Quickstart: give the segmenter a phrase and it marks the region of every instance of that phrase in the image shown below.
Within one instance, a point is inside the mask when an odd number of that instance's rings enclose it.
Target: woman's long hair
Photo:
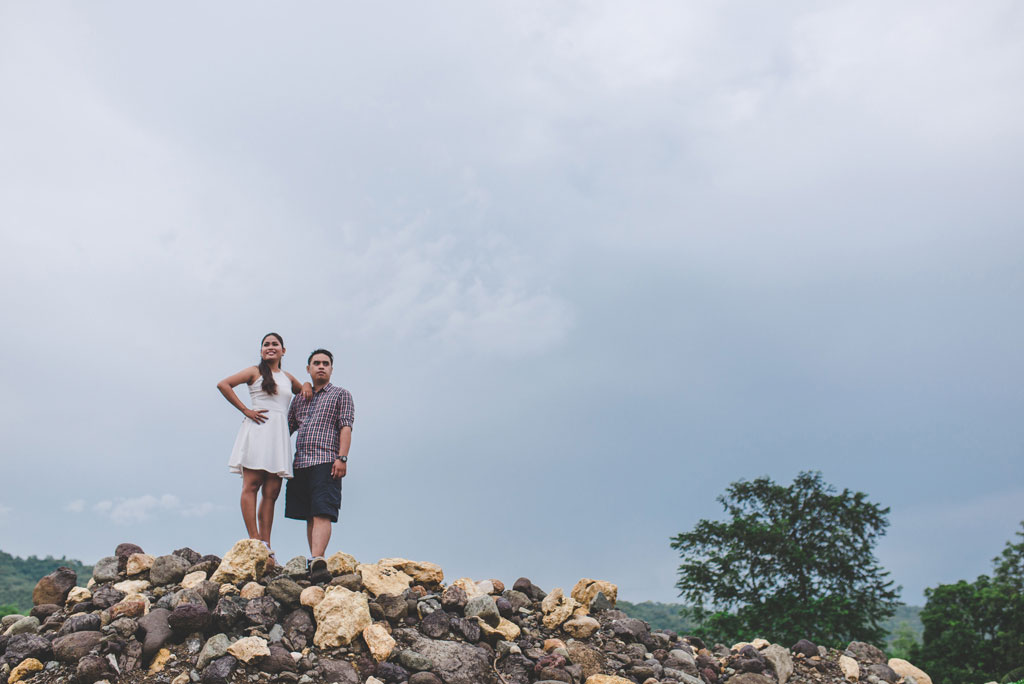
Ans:
[[[260,362],[258,366],[259,371],[262,377],[262,390],[268,394],[273,395],[277,393],[277,385],[269,365],[261,355]],[[284,346],[283,338],[278,333],[270,332],[261,339],[261,350],[264,341],[269,337],[273,336],[277,339],[283,350]],[[281,360],[279,356],[279,370]]]

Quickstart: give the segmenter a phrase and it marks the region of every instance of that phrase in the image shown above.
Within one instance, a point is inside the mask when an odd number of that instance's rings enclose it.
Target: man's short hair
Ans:
[[[333,356],[331,352],[325,349],[320,348],[313,351],[309,356],[307,361],[307,365],[310,365],[313,357],[318,354],[323,354],[327,356],[330,360],[332,367],[333,365]]]

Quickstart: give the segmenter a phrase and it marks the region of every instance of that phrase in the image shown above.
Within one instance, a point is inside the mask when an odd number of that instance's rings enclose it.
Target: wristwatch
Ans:
[[[336,457],[336,460],[340,460],[343,463],[347,463],[348,458],[347,455],[340,455]]]

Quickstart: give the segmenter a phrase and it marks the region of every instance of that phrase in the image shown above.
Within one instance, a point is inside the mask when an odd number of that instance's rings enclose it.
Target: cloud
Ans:
[[[185,517],[202,517],[223,507],[209,502],[190,503],[182,501],[173,494],[165,493],[159,496],[148,494],[137,497],[114,500],[101,500],[91,506],[92,511],[109,519],[116,524],[125,525],[148,521],[156,512],[166,512]],[[87,507],[86,500],[78,499],[67,504],[66,509],[72,512],[83,512]]]

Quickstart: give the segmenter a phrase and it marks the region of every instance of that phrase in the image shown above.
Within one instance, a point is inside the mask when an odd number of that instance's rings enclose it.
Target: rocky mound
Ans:
[[[801,640],[790,649],[762,640],[709,650],[699,638],[655,630],[615,609],[616,585],[582,578],[567,596],[559,587],[548,593],[521,577],[509,589],[499,580],[458,579],[446,585],[440,566],[395,557],[364,565],[342,552],[328,559],[328,570],[310,578],[302,556],[269,568],[266,548],[259,542],[243,539],[221,559],[185,548],[155,558],[133,544],[120,544],[113,555],[97,562],[87,588],[77,587],[75,572],[63,567],[38,581],[30,616],[4,616],[0,633],[0,682],[72,683],[259,684],[265,682],[371,684],[726,684],[795,684],[858,681],[895,684],[931,684],[929,677],[905,661],[887,660],[879,649],[856,641],[842,654]]]

